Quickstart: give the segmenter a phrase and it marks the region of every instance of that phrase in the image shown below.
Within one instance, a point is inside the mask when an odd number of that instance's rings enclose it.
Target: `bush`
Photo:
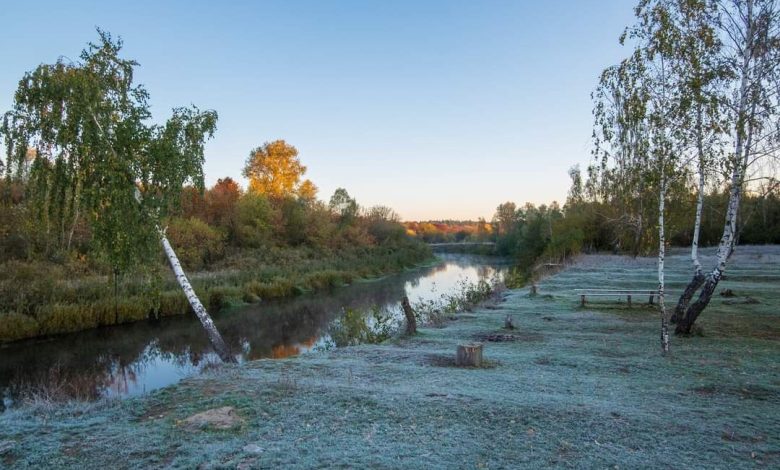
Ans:
[[[38,336],[40,327],[37,321],[33,318],[26,315],[15,313],[8,313],[4,314],[0,314],[0,341],[13,341]]]
[[[190,311],[190,306],[186,297],[180,289],[172,291],[167,291],[162,293],[159,298],[159,304],[155,313],[160,317],[164,317],[184,314]]]
[[[236,206],[236,213],[235,238],[238,245],[250,248],[258,248],[267,245],[271,237],[275,215],[273,210],[267,199],[263,196],[251,193],[249,193],[239,199]]]
[[[242,296],[242,290],[234,287],[213,287],[208,290],[206,296],[208,300],[208,308],[210,312],[214,313],[218,312],[230,304],[229,299]]]
[[[47,263],[38,262],[28,263],[17,261],[10,261],[0,265],[0,305],[6,310],[28,315],[35,315],[38,308],[51,303],[54,297],[55,287],[59,279],[62,279],[62,271],[58,266]]]
[[[174,218],[169,222],[167,234],[183,266],[190,270],[198,270],[203,268],[207,265],[224,258],[225,238],[223,233],[196,218],[183,219],[179,218]]]

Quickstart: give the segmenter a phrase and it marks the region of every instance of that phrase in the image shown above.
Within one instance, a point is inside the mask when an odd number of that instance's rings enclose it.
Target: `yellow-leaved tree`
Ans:
[[[300,163],[297,149],[283,140],[278,140],[266,143],[251,151],[242,174],[249,179],[249,191],[265,195],[271,199],[279,199],[296,196],[302,199],[312,200],[316,197],[317,187],[309,179],[301,181],[302,176],[306,173],[307,168]]]

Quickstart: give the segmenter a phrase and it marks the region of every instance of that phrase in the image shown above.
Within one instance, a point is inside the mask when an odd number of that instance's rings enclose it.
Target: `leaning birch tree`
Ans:
[[[777,0],[724,0],[718,3],[717,22],[720,37],[725,43],[721,55],[721,62],[728,74],[722,92],[724,112],[728,114],[730,125],[728,139],[734,147],[721,161],[721,165],[730,172],[728,187],[729,198],[721,238],[717,248],[715,265],[706,275],[697,277],[695,273],[678,304],[677,326],[675,332],[679,334],[690,334],[695,321],[707,306],[726,269],[728,261],[734,251],[738,235],[738,223],[740,200],[748,182],[746,177],[749,165],[777,152],[780,126],[778,102],[780,90],[780,14]],[[690,302],[698,290],[699,294],[695,301]]]
[[[209,315],[197,298],[160,226],[168,208],[177,200],[184,183],[203,187],[204,143],[216,130],[217,113],[213,111],[201,111],[195,107],[174,109],[172,117],[163,125],[150,124],[149,95],[143,86],[134,84],[133,75],[137,62],[120,57],[121,40],[114,40],[108,33],[98,30],[99,41],[88,45],[76,63],[61,57],[55,64],[42,64],[21,79],[15,95],[13,109],[5,114],[1,130],[7,150],[7,172],[11,177],[26,166],[29,155],[33,156],[28,175],[31,195],[47,230],[57,234],[57,249],[64,251],[69,249],[74,228],[82,219],[89,224],[96,247],[116,272],[123,272],[136,265],[153,261],[158,252],[155,248],[161,241],[179,283],[205,329],[214,348],[223,361],[234,361],[233,357]]]

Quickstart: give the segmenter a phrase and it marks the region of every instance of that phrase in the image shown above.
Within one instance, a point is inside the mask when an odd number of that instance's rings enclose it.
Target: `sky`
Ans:
[[[603,69],[629,53],[617,43],[621,31],[632,22],[633,0],[395,1],[280,0],[276,1],[0,1],[0,111],[10,109],[16,85],[25,72],[63,56],[76,60],[87,42],[97,40],[96,26],[124,39],[124,56],[140,62],[135,79],[149,90],[155,120],[165,121],[173,107],[192,104],[219,112],[218,132],[206,147],[205,173],[207,185],[226,175],[246,183],[240,173],[252,148],[280,138],[295,146],[310,178],[320,189],[319,197],[327,201],[335,189],[343,186],[363,207],[380,204],[392,207],[406,220],[491,218],[497,205],[505,201],[541,203],[565,200],[569,184],[567,170],[577,163],[584,169],[590,160],[592,121],[590,96]]]

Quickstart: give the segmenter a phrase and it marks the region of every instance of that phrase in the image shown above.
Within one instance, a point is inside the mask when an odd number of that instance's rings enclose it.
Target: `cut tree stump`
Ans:
[[[402,300],[402,308],[407,321],[406,330],[406,335],[415,335],[417,327],[416,320],[414,313],[407,296],[404,296]]]
[[[511,330],[515,328],[512,315],[507,315],[505,319],[504,327],[505,329],[509,329]]]
[[[456,365],[460,367],[482,367],[482,359],[483,345],[480,343],[470,343],[468,344],[458,345],[456,355]]]

